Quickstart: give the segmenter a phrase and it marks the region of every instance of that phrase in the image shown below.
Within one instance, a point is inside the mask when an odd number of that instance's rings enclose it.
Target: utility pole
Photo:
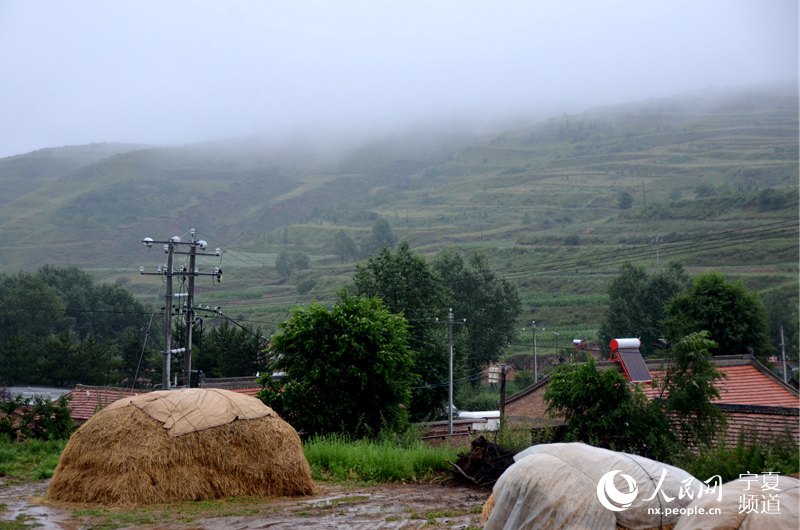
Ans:
[[[194,283],[196,267],[196,245],[189,246],[189,270],[187,296],[187,323],[186,328],[184,364],[185,376],[185,386],[191,388],[192,345],[193,337],[193,328],[195,319],[194,302]],[[193,242],[196,235],[194,229],[191,230]]]
[[[655,236],[652,240],[653,244],[655,244],[656,248],[657,268],[657,272],[659,275],[661,271],[660,266],[660,244],[663,240],[660,236]]]
[[[448,330],[449,369],[448,390],[448,434],[453,435],[453,361],[454,357],[453,346],[453,325],[458,324],[464,324],[466,319],[456,322],[454,319],[454,315],[451,307],[448,312],[448,321],[447,319]]]
[[[532,341],[534,360],[534,384],[538,382],[538,360],[537,355],[536,332],[536,322],[532,320],[531,324],[532,336]]]
[[[501,431],[505,424],[505,411],[506,389],[506,382],[507,368],[505,364],[501,364],[501,369],[500,397],[499,407],[500,419],[500,425]]]
[[[781,343],[780,343],[782,358],[782,363],[783,379],[785,383],[788,382],[787,368],[785,352],[784,335],[784,331],[783,326],[780,327],[781,337]]]
[[[193,227],[189,232],[191,236],[190,241],[183,242],[179,236],[174,236],[165,241],[156,241],[149,237],[144,238],[142,242],[147,248],[151,248],[154,243],[163,244],[164,251],[167,255],[166,265],[157,267],[155,272],[146,272],[144,267],[140,267],[140,275],[155,275],[164,276],[166,283],[165,305],[164,344],[162,371],[162,389],[166,390],[170,388],[171,354],[185,353],[184,364],[185,383],[186,387],[191,387],[191,365],[192,329],[194,322],[194,276],[210,276],[219,283],[222,273],[221,267],[217,266],[209,273],[201,273],[196,266],[196,256],[221,256],[222,250],[217,248],[214,253],[197,252],[198,247],[201,251],[207,249],[207,241],[196,239],[196,231]],[[173,291],[173,279],[174,275],[187,280],[187,295],[185,348],[172,348],[172,321],[174,296]],[[174,254],[188,255],[190,264],[181,267],[176,270],[174,266]],[[178,250],[182,247],[188,247],[188,251],[184,250]]]

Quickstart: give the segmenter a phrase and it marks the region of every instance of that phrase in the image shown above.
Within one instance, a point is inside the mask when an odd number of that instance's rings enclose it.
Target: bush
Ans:
[[[676,459],[675,465],[684,469],[701,481],[719,474],[724,482],[738,479],[741,474],[750,473],[776,472],[782,475],[796,475],[800,469],[800,454],[798,446],[790,434],[779,435],[768,443],[757,441],[751,433],[740,436],[735,446],[721,445],[698,454],[686,454]]]
[[[74,427],[70,410],[67,405],[68,399],[63,396],[54,401],[44,397],[25,398],[19,397],[11,400],[0,402],[0,435],[4,435],[13,440],[20,441],[28,439],[49,440],[63,440],[68,439]]]

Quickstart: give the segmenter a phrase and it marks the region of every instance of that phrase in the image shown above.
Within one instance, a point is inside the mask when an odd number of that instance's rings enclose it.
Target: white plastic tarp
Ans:
[[[768,474],[742,474],[741,478],[722,484],[722,496],[705,496],[691,502],[673,530],[797,530],[800,526],[800,480],[791,477]]]
[[[643,457],[599,448],[579,443],[535,445],[514,456],[516,461],[498,480],[493,491],[494,505],[484,530],[561,529],[583,529],[614,530],[619,526],[633,530],[652,529],[677,524],[679,513],[671,515],[667,508],[680,508],[692,502],[687,493],[701,491],[706,486],[684,470]]]

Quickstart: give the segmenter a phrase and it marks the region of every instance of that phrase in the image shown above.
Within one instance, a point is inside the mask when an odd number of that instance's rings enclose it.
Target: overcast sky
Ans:
[[[775,82],[798,82],[798,0],[325,0],[171,0],[0,0],[0,158],[45,147],[106,141],[153,143],[184,143],[262,132],[278,134],[319,130],[370,131],[417,121],[454,116],[479,120],[514,115],[548,116],[581,111],[594,105],[647,99],[699,89],[733,87]]]

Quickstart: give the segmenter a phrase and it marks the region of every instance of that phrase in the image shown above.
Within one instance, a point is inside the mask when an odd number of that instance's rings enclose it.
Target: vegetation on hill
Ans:
[[[138,244],[144,236],[167,238],[194,227],[214,246],[224,248],[225,282],[217,287],[198,283],[198,302],[220,307],[227,316],[271,334],[293,306],[314,300],[332,304],[338,289],[352,278],[358,248],[366,248],[378,222],[422,255],[433,256],[449,248],[482,251],[493,273],[517,287],[521,304],[520,322],[535,320],[543,327],[539,352],[555,353],[557,337],[594,339],[608,307],[607,286],[625,262],[656,272],[669,261],[680,263],[690,276],[712,269],[753,289],[764,298],[788,293],[789,302],[798,305],[798,97],[792,87],[732,93],[707,93],[566,115],[492,136],[431,130],[384,138],[330,154],[311,144],[278,145],[257,139],[175,148],[95,146],[49,150],[0,160],[0,175],[13,191],[4,195],[0,231],[8,247],[0,259],[6,271],[33,270],[47,263],[77,265],[102,281],[128,286],[144,303],[158,304],[156,283],[135,273],[139,265],[158,266],[161,258]],[[308,256],[309,266],[275,268],[278,256]],[[507,351],[516,354],[531,350],[528,336],[513,337]],[[771,328],[772,349],[780,340]]]

